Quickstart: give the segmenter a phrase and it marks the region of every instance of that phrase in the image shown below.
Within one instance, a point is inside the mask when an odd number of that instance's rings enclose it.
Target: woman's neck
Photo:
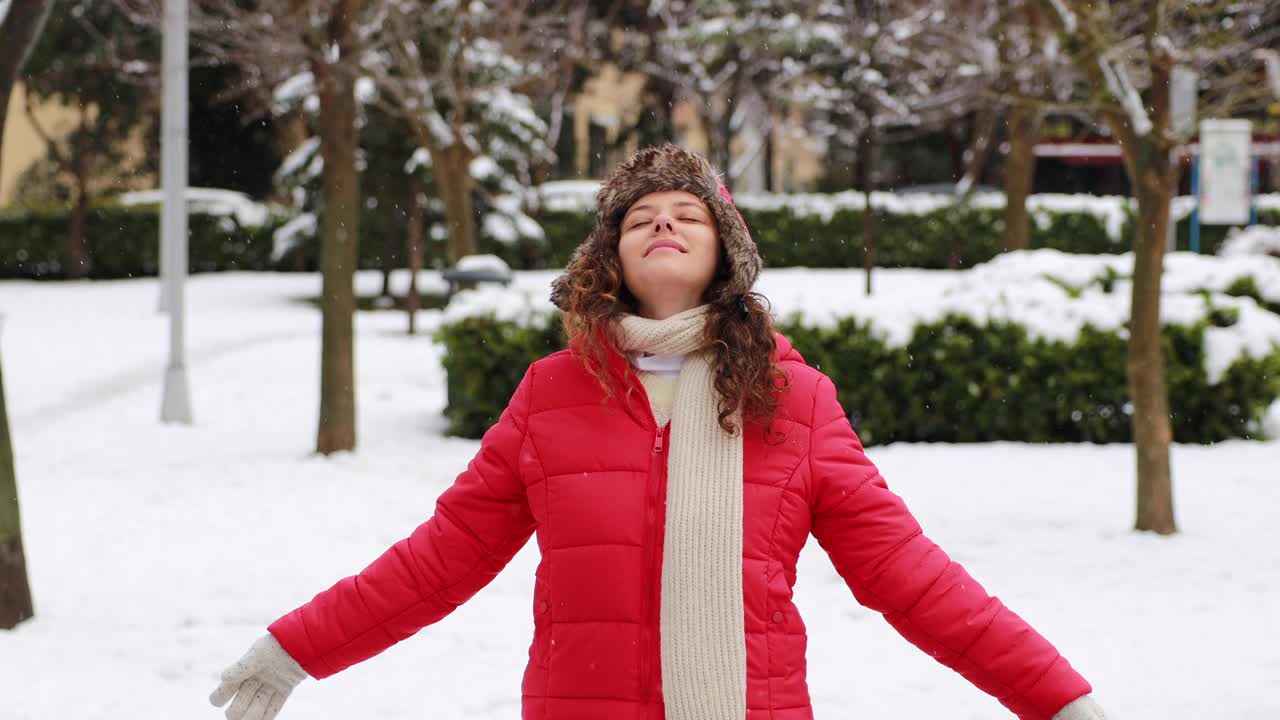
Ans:
[[[650,301],[638,301],[637,315],[652,320],[665,320],[675,315],[700,306],[704,303],[699,299],[663,297]]]

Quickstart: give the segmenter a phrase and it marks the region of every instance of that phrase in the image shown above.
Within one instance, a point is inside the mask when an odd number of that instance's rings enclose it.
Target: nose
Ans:
[[[671,232],[675,231],[673,225],[674,220],[668,213],[660,213],[654,220],[654,227],[653,229],[655,233],[660,233],[664,230]]]

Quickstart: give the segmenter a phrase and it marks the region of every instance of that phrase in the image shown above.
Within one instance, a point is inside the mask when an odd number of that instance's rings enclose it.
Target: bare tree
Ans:
[[[32,599],[26,569],[17,492],[14,459],[3,386],[3,376],[0,372],[0,629],[11,629],[34,615]]]
[[[686,101],[692,105],[706,134],[710,159],[725,172],[725,184],[732,188],[748,162],[765,148],[745,147],[737,165],[731,153],[732,142],[749,121],[760,131],[760,146],[766,145],[772,129],[775,90],[785,84],[784,77],[800,72],[804,62],[796,59],[810,41],[810,33],[788,2],[757,2],[661,0],[648,4],[649,21],[644,36],[649,51],[637,68],[657,79],[656,90],[668,89],[670,98]]]
[[[1061,43],[1085,83],[1086,103],[1098,114],[1119,145],[1137,205],[1128,346],[1127,372],[1136,453],[1137,487],[1136,530],[1168,534],[1177,532],[1173,505],[1170,448],[1172,437],[1160,326],[1161,282],[1172,200],[1180,174],[1180,147],[1187,141],[1186,130],[1174,126],[1171,110],[1171,79],[1176,66],[1186,66],[1200,73],[1199,106],[1203,117],[1225,117],[1260,103],[1269,93],[1253,51],[1275,44],[1280,28],[1277,4],[1263,0],[1222,0],[1199,3],[1140,0],[1095,3],[1084,0],[1041,0],[1042,9],[1054,17]]]
[[[356,85],[361,73],[360,61],[380,43],[388,9],[381,0],[200,0],[192,4],[189,20],[192,36],[210,62],[238,67],[241,81],[230,93],[248,100],[257,113],[270,112],[273,95],[302,84],[311,84],[318,99],[319,152],[324,164],[320,234],[320,266],[323,278],[320,407],[316,447],[322,455],[356,448],[356,416],[353,325],[354,299],[353,276],[357,260],[359,189]],[[130,10],[135,21],[159,27],[163,17],[160,0],[115,0]]]
[[[523,88],[539,79],[546,70],[544,44],[565,33],[564,18],[532,3],[509,0],[439,1],[425,11],[420,1],[388,0],[384,47],[365,56],[362,66],[378,87],[380,107],[405,122],[420,146],[429,152],[432,183],[444,206],[448,232],[447,251],[451,262],[477,251],[477,176],[505,171],[514,181],[507,189],[518,192],[532,180],[532,166],[549,155],[546,124],[537,116]],[[484,155],[493,161],[474,165]]]
[[[541,54],[544,71],[526,85],[531,95],[542,100],[547,127],[543,143],[557,152],[570,98],[580,92],[589,76],[607,62],[613,62],[625,70],[633,68],[627,63],[627,52],[636,43],[625,41],[615,46],[611,29],[624,28],[629,31],[619,35],[625,40],[637,33],[646,31],[630,24],[630,14],[621,13],[627,6],[634,5],[637,0],[614,0],[606,8],[597,3],[585,3],[568,0],[552,0],[547,13],[562,20],[557,32],[543,32],[536,46]],[[551,156],[535,164],[532,179],[535,184],[541,184],[551,170]],[[668,103],[663,116],[669,129],[670,123],[670,107]],[[655,79],[650,77],[650,85],[655,84]]]
[[[21,622],[33,616],[33,607],[26,570],[12,448],[3,388],[3,378],[0,374],[0,628],[11,629]],[[14,84],[39,36],[48,16],[51,3],[47,0],[21,4],[15,9],[6,5],[4,14],[0,18],[0,140],[3,139],[9,99]]]
[[[996,109],[991,115],[1002,115],[1008,147],[1006,160],[1004,224],[1002,246],[1005,251],[1027,249],[1030,244],[1030,219],[1025,203],[1033,188],[1035,165],[1034,146],[1038,140],[1044,113],[1054,104],[1068,101],[1078,76],[1060,49],[1060,41],[1038,0],[996,0],[988,4],[987,16],[991,20],[998,47],[998,71],[991,76],[992,83],[985,93],[994,100],[986,105]],[[962,184],[972,181],[976,176],[972,167]]]
[[[407,333],[411,335],[416,334],[416,317],[420,302],[420,298],[417,281],[419,271],[422,267],[424,250],[422,237],[423,225],[423,201],[421,185],[415,174],[410,174],[408,192],[408,217],[406,237],[406,254],[408,262],[409,282],[406,298],[406,306],[408,321]]]
[[[52,0],[29,0],[13,5],[6,5],[7,11],[0,19],[0,142],[3,138],[9,100],[15,81],[19,76],[49,16]]]
[[[25,561],[12,445],[3,386],[3,376],[0,372],[0,628],[11,629],[35,615]],[[0,140],[3,136],[9,99],[15,79],[19,75],[47,20],[51,3],[47,0],[31,0],[14,7],[6,5],[7,13],[0,13]]]
[[[871,294],[871,268],[875,265],[872,201],[874,147],[879,143],[901,141],[940,127],[970,112],[994,68],[994,46],[980,34],[969,31],[978,21],[973,3],[959,3],[945,11],[927,1],[848,0],[811,7],[807,26],[811,38],[797,73],[787,76],[787,99],[815,112],[814,132],[821,138],[858,149],[860,185],[867,194],[863,225],[864,264],[867,278],[866,293]]]

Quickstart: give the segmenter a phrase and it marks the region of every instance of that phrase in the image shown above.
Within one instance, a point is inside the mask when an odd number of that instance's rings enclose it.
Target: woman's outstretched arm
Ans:
[[[405,539],[398,542],[357,575],[344,579],[270,625],[269,631],[311,677],[323,678],[364,660],[446,616],[491,581],[526,542],[536,526],[526,500],[526,490],[520,469],[521,452],[526,443],[533,369],[531,365],[498,422],[485,433],[477,455],[438,500],[434,515]]]
[[[812,426],[810,501],[813,533],[860,603],[883,614],[889,623],[910,642],[996,698],[1022,720],[1049,720],[1092,690],[1090,686],[1043,636],[991,595],[958,564],[926,536],[902,500],[892,492],[866,455],[838,400],[831,380],[822,377],[816,390]],[[1093,702],[1086,698],[1073,706],[1073,711]]]

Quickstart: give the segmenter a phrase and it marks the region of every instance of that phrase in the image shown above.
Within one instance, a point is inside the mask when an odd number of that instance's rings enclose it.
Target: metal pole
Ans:
[[[162,204],[161,215],[161,229],[158,239],[158,255],[157,259],[158,283],[157,310],[161,314],[169,311],[168,293],[169,275],[168,263],[170,254],[167,249],[167,240],[165,212]]]
[[[185,365],[183,282],[186,274],[188,245],[186,195],[187,173],[188,40],[187,33],[187,0],[164,0],[163,57],[162,166],[162,184],[163,196],[161,229],[164,261],[166,266],[164,300],[170,321],[170,353],[164,379],[161,418],[166,423],[191,423],[190,395]]]
[[[1189,250],[1194,253],[1200,253],[1199,195],[1200,191],[1199,164],[1199,152],[1192,156],[1191,179],[1191,194],[1194,202],[1189,220],[1190,224],[1189,231]]]
[[[1171,202],[1168,210],[1166,236],[1166,252],[1169,253],[1175,252],[1177,248],[1177,222],[1174,210],[1173,203]],[[1168,161],[1171,167],[1178,167],[1181,159],[1177,147],[1170,151]]]

